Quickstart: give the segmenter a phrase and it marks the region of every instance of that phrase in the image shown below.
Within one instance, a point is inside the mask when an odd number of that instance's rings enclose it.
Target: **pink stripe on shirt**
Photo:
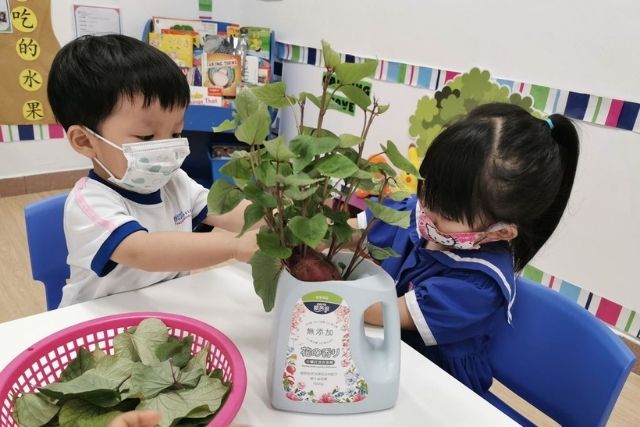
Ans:
[[[86,184],[89,179],[88,177],[83,177],[76,185],[76,191],[74,191],[75,200],[83,212],[96,224],[106,229],[112,233],[117,227],[115,224],[99,216],[87,202],[82,193],[82,190],[86,189]]]

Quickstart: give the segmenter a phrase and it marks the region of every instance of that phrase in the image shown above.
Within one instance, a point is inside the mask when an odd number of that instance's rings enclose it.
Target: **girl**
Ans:
[[[579,142],[575,126],[564,116],[555,114],[543,120],[536,118],[518,106],[497,103],[480,106],[463,119],[448,126],[430,146],[420,167],[421,181],[418,187],[418,195],[404,201],[388,203],[395,209],[412,211],[410,227],[406,230],[380,222],[376,223],[367,238],[378,247],[392,247],[401,256],[383,261],[382,266],[396,281],[404,341],[479,394],[484,395],[492,384],[492,373],[486,350],[496,322],[511,322],[510,310],[516,295],[515,274],[521,271],[553,233],[565,209],[573,184],[579,153]],[[382,325],[381,307],[375,304],[366,311],[365,320],[370,323]]]

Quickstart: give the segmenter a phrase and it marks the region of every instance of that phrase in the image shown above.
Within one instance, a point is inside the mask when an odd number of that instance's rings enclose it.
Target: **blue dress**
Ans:
[[[487,354],[487,346],[497,322],[511,322],[510,308],[515,296],[515,281],[512,255],[508,242],[496,242],[483,245],[477,250],[457,250],[445,251],[424,249],[425,241],[419,237],[416,225],[416,198],[412,197],[401,202],[389,202],[385,204],[398,210],[412,211],[409,229],[404,229],[378,221],[372,228],[368,237],[369,242],[379,247],[391,247],[401,256],[384,260],[381,265],[394,278],[398,297],[404,296],[412,318],[417,327],[416,331],[403,330],[401,339],[480,395],[484,395],[491,385],[493,377]],[[368,221],[372,219],[371,213],[367,212]]]

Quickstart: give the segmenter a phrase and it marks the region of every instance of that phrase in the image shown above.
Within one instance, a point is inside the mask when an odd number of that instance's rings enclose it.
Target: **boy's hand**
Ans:
[[[244,262],[248,262],[259,248],[258,248],[256,236],[260,229],[247,230],[241,237],[234,238],[235,246],[233,252],[233,258],[239,261]]]

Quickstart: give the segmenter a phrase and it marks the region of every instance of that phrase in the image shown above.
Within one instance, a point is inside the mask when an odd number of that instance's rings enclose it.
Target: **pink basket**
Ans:
[[[16,357],[0,374],[0,426],[18,426],[12,416],[14,398],[24,392],[31,392],[40,387],[56,381],[67,364],[76,357],[78,347],[84,347],[90,351],[99,348],[110,354],[113,354],[113,340],[114,336],[150,317],[158,318],[164,322],[173,336],[180,338],[193,335],[192,355],[201,350],[208,342],[211,346],[207,364],[208,369],[220,368],[223,372],[225,381],[232,381],[232,387],[226,401],[209,426],[228,426],[239,410],[246,392],[247,380],[245,365],[239,351],[232,341],[218,330],[200,321],[184,316],[158,312],[138,312],[121,314],[99,318],[69,327],[41,340]]]

